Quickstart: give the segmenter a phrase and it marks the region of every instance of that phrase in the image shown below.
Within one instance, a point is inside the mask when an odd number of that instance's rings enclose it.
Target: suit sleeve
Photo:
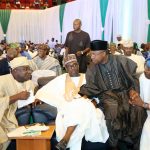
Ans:
[[[100,91],[97,83],[98,81],[96,83],[96,73],[95,66],[90,66],[87,70],[86,74],[85,78],[86,76],[86,84],[82,85],[79,92],[80,95],[85,95],[89,97],[90,98],[98,96],[100,93]]]

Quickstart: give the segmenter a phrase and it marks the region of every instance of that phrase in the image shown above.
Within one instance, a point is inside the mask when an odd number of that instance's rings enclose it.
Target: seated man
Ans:
[[[120,55],[116,55],[108,54],[108,45],[107,41],[95,40],[91,42],[91,56],[92,62],[87,70],[86,75],[86,84],[81,87],[79,93],[86,96],[91,97],[95,96],[100,99],[100,103],[99,107],[102,107],[104,111],[106,122],[109,134],[109,144],[112,149],[117,150],[120,146],[120,142],[124,144],[124,149],[128,150],[132,145],[132,150],[138,150],[138,143],[143,125],[145,120],[145,113],[146,113],[144,109],[139,107],[134,107],[131,105],[129,105],[129,91],[136,90],[138,91],[138,87],[136,77],[135,78],[136,65],[133,61],[125,57]]]
[[[9,48],[7,51],[7,53],[6,58],[4,58],[0,60],[0,75],[10,74],[8,73],[10,73],[10,69],[9,62],[14,59],[14,58],[18,56],[18,53],[16,49],[14,48]]]
[[[27,57],[28,60],[31,60],[32,58],[28,52],[27,48],[26,50],[26,45],[23,43],[21,43],[20,46],[20,52],[21,56]]]
[[[61,72],[61,68],[58,60],[52,57],[51,57],[48,55],[49,49],[47,45],[41,44],[40,46],[39,44],[38,51],[38,56],[36,56],[33,60],[37,66],[39,70],[51,70],[55,72],[56,72],[57,75],[59,75],[63,72]]]
[[[16,128],[18,125],[15,115],[15,114],[17,107],[17,101],[20,100],[27,100],[30,95],[29,91],[34,90],[34,86],[32,82],[30,81],[31,75],[31,71],[28,63],[27,58],[23,57],[17,57],[10,61],[10,66],[12,70],[10,74],[2,76],[0,76],[0,106],[1,110],[0,117],[0,149],[2,150],[6,150],[10,142],[8,140],[7,133]]]
[[[121,53],[117,52],[117,49],[116,44],[111,42],[109,45],[109,52],[114,55],[121,55]]]
[[[84,74],[80,74],[79,71],[79,66],[76,58],[74,54],[70,54],[64,59],[66,69],[68,73],[61,75],[53,80],[43,87],[37,92],[35,96],[36,98],[45,102],[57,108],[58,112],[56,119],[56,132],[57,140],[60,141],[57,145],[56,148],[60,150],[64,150],[68,147],[71,150],[80,150],[81,148],[82,138],[85,136],[86,141],[96,142],[100,142],[105,143],[107,140],[109,135],[108,134],[105,122],[103,113],[100,109],[96,109],[92,103],[91,100],[81,97],[78,93],[79,90],[81,85],[85,83],[85,78]]]
[[[145,122],[142,133],[140,144],[140,150],[149,150],[150,148],[149,149],[150,133],[150,58],[146,60],[145,65],[145,69],[143,74],[141,75],[139,81],[140,79],[140,97],[138,93],[134,91],[133,93],[132,91],[131,104],[139,106],[144,108],[147,109],[147,114],[148,116]]]
[[[144,66],[145,58],[142,56],[133,54],[133,42],[129,40],[125,41],[124,40],[123,45],[124,55],[128,58],[132,60],[137,64],[137,68],[136,73],[137,77],[139,78],[139,77],[144,71]]]
[[[9,48],[7,51],[7,53],[6,58],[4,58],[0,60],[0,75],[3,75],[11,73],[10,72],[10,67],[9,62],[15,58],[16,57],[23,57],[19,55],[18,48]],[[37,66],[36,65],[33,61],[34,60],[28,60],[29,65],[30,67],[33,71],[36,70],[37,70]]]

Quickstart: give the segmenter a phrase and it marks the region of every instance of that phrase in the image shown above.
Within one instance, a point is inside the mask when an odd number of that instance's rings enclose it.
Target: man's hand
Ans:
[[[76,54],[77,56],[81,56],[82,55],[81,51],[77,51]]]
[[[129,103],[133,105],[137,105],[138,106],[143,107],[144,102],[142,100],[140,97],[139,93],[138,93],[134,90],[130,90],[129,94],[130,98]]]
[[[134,106],[134,105],[138,106],[143,107],[144,103],[141,98],[137,98],[139,99],[133,99],[131,100],[130,98],[129,102],[130,104]]]
[[[132,90],[129,91],[129,96],[131,100],[133,100],[139,97],[139,93],[132,89]]]
[[[40,100],[38,99],[34,99],[36,100],[32,103],[32,107],[35,107],[36,105],[44,103]]]
[[[97,107],[97,103],[94,98],[91,102],[92,102],[95,107],[96,109]]]
[[[18,100],[27,100],[29,98],[30,94],[30,92],[24,91],[21,92],[16,94],[9,97],[10,102],[8,103],[11,104],[17,101]]]
[[[29,98],[30,94],[30,92],[24,91],[21,92],[15,95],[18,97],[18,100],[27,100]]]

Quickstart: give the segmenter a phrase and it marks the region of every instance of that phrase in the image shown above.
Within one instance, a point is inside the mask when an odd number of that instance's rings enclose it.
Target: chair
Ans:
[[[39,80],[37,80],[39,88],[40,88],[47,84],[47,83],[57,77],[55,76],[51,76],[47,77],[41,77],[37,79]]]

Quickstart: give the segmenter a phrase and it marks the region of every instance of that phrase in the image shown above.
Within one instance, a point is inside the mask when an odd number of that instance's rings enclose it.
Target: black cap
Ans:
[[[90,43],[90,47],[92,51],[97,51],[104,50],[102,51],[107,50],[108,45],[107,41],[97,40],[95,40]]]

